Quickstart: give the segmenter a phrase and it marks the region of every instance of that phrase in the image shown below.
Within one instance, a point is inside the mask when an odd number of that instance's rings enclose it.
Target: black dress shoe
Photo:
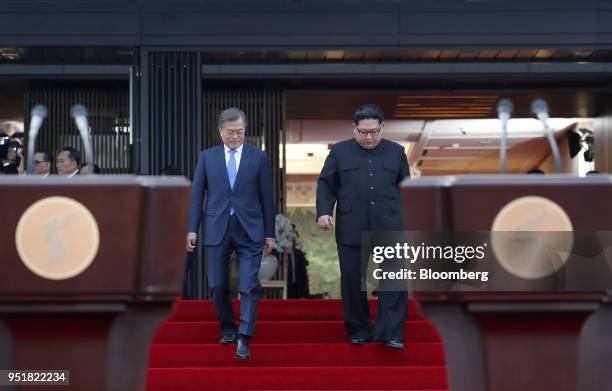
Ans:
[[[385,345],[388,347],[395,349],[403,350],[405,348],[403,343],[402,341],[393,339],[394,340],[389,340],[385,342]]]
[[[248,341],[244,338],[238,338],[237,341],[236,353],[235,354],[236,358],[241,359],[249,359],[250,357],[250,351],[248,345]]]
[[[351,338],[350,340],[351,344],[356,345],[362,345],[371,342],[371,338]]]
[[[224,345],[236,343],[236,339],[235,335],[224,335],[219,341],[220,344]]]

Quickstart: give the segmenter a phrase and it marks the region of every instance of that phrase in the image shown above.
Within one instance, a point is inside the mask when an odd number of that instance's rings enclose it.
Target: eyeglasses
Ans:
[[[361,129],[357,127],[355,127],[355,131],[357,131],[360,135],[365,136],[369,136],[373,137],[377,135],[381,132],[382,128],[382,125],[381,127],[369,130]]]
[[[225,135],[230,136],[237,135],[242,136],[245,132],[245,130],[243,129],[240,129],[236,130],[224,130],[222,131]]]
[[[33,164],[36,165],[44,163],[48,163],[47,161],[33,160]]]

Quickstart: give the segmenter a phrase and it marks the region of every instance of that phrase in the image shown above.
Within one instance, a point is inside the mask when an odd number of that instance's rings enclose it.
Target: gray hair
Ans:
[[[221,130],[225,122],[232,122],[237,120],[242,119],[245,128],[247,124],[246,114],[241,110],[235,107],[231,107],[221,112],[218,119],[218,126]]]

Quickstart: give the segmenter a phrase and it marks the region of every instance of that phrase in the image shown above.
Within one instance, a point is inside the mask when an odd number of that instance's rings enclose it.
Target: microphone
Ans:
[[[547,103],[543,100],[541,99],[537,99],[532,102],[531,107],[531,108],[533,112],[539,120],[544,121],[548,120],[549,116],[548,115],[548,107]]]
[[[28,133],[28,150],[27,171],[30,175],[32,172],[32,162],[34,153],[35,143],[38,136],[39,131],[48,113],[47,109],[43,104],[39,104],[34,106],[31,112],[30,126]]]
[[[71,107],[71,115],[74,119],[76,125],[78,129],[83,142],[86,154],[87,159],[85,160],[92,168],[94,163],[94,158],[93,151],[91,143],[91,138],[89,133],[88,116],[87,110],[82,104],[77,104]]]
[[[545,134],[548,140],[550,146],[554,161],[555,169],[556,173],[561,173],[561,163],[560,154],[552,129],[549,127],[548,122],[549,116],[547,103],[541,99],[535,99],[531,105],[531,109],[538,119],[542,122]]]
[[[513,110],[513,103],[508,99],[502,99],[498,102],[497,109],[498,113],[498,117],[501,122],[500,157],[500,174],[506,174],[507,150],[507,124]]]

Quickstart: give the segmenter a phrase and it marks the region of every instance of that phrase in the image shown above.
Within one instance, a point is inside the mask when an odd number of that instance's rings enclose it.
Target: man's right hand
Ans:
[[[327,230],[331,229],[333,224],[333,217],[329,215],[323,215],[319,217],[317,221],[317,225],[322,229]]]
[[[189,233],[187,234],[186,245],[186,250],[189,252],[193,252],[194,248],[195,249],[197,241],[197,234],[195,233]]]

